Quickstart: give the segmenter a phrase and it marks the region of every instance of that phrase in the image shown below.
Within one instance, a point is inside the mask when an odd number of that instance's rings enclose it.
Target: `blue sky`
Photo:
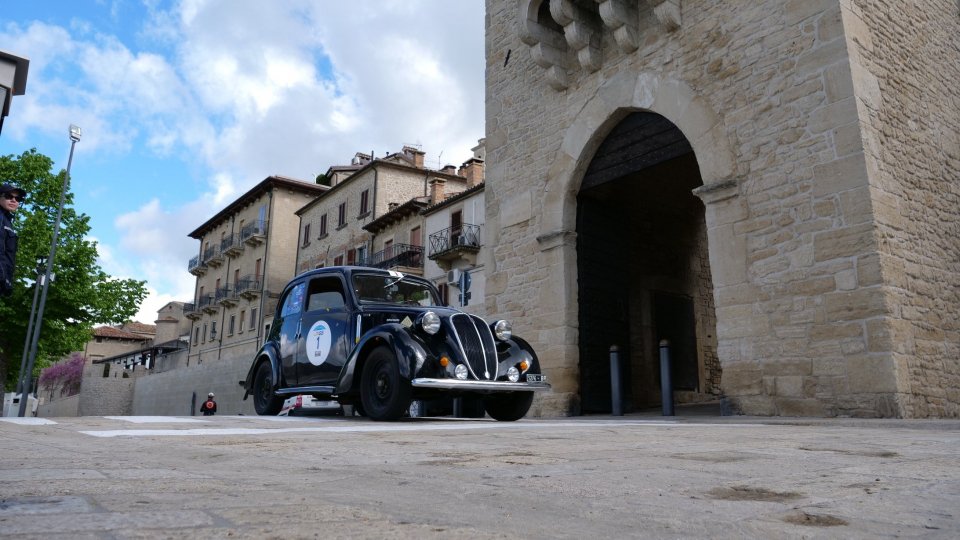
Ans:
[[[347,163],[356,151],[396,152],[405,144],[421,144],[429,167],[461,164],[484,133],[483,0],[177,0],[1,0],[0,50],[30,59],[26,95],[15,97],[0,137],[0,155],[19,154],[33,147],[54,160],[57,170],[65,167],[69,150],[68,125],[77,123],[83,130],[71,171],[77,209],[91,216],[91,236],[99,242],[102,267],[113,276],[146,279],[151,293],[136,319],[153,323],[157,309],[170,300],[192,300],[194,277],[186,272],[187,261],[198,251],[198,242],[186,235],[250,187],[272,173],[307,180],[334,164]]]

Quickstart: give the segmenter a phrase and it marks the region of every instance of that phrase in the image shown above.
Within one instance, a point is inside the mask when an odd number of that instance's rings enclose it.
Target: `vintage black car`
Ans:
[[[550,389],[533,348],[524,340],[512,335],[510,322],[499,320],[489,324],[480,317],[440,305],[438,290],[426,279],[391,271],[362,267],[327,267],[303,273],[288,283],[281,295],[271,329],[263,347],[257,353],[245,381],[240,381],[246,390],[244,400],[251,394],[257,414],[274,415],[281,409],[285,397],[300,394],[340,401],[374,420],[395,420],[407,413],[410,402],[447,397],[466,397],[481,401],[487,414],[496,420],[513,421],[522,418],[530,408],[534,392]]]

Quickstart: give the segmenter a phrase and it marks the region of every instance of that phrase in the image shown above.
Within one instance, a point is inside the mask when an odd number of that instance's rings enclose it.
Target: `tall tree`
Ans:
[[[53,269],[54,277],[48,290],[33,379],[41,369],[72,351],[80,350],[91,337],[93,325],[125,322],[135,314],[146,295],[145,281],[129,279],[115,279],[105,273],[97,263],[97,244],[88,238],[90,217],[74,211],[72,192],[68,189],[62,215],[57,249]],[[48,257],[53,234],[54,223],[66,172],[52,173],[52,160],[33,149],[18,156],[0,156],[0,179],[14,183],[28,192],[27,199],[14,216],[14,225],[19,237],[16,273],[12,297],[0,298],[0,386],[14,387],[18,377],[37,276],[37,259]]]

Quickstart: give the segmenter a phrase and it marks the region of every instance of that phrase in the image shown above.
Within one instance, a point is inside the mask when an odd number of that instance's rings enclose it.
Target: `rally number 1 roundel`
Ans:
[[[326,360],[331,348],[331,330],[329,326],[326,322],[321,320],[316,322],[312,325],[306,338],[306,350],[308,359],[310,363],[316,366],[320,365]]]

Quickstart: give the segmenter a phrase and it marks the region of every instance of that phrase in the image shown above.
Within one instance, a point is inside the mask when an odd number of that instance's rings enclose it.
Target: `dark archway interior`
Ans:
[[[688,142],[672,123],[653,113],[633,113],[616,126],[597,151],[585,175],[578,198],[578,276],[581,409],[585,413],[603,413],[611,411],[609,347],[616,343],[621,349],[621,374],[625,411],[660,405],[659,340],[668,339],[671,344],[673,386],[676,400],[681,403],[709,400],[719,393],[720,371],[716,353],[715,318],[703,204],[691,191],[702,184],[697,162]]]

